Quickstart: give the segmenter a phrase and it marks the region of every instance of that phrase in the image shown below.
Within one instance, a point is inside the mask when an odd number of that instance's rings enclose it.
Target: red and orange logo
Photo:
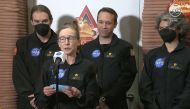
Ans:
[[[186,17],[187,15],[190,19],[190,0],[172,0],[171,4],[170,5],[169,10],[170,14],[174,17],[176,17],[180,15],[182,12]]]
[[[97,27],[97,25],[90,11],[89,10],[89,9],[86,5],[82,12],[80,16],[80,17],[77,18],[78,26],[79,24],[80,34],[81,40],[81,44],[83,44],[96,38],[98,34]]]

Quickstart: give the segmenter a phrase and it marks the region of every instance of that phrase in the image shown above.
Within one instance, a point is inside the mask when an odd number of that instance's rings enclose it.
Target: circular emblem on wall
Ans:
[[[169,8],[169,12],[172,17],[177,17],[181,15],[182,11],[181,6],[175,3],[171,4]]]

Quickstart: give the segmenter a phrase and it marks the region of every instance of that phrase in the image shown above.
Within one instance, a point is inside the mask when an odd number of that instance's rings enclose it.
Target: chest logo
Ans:
[[[63,69],[59,69],[58,73],[59,71],[58,77],[59,79],[63,78],[65,74],[65,70]]]
[[[164,58],[160,58],[156,59],[156,60],[154,64],[155,67],[158,68],[162,68],[164,64]]]
[[[79,73],[75,73],[72,75],[72,79],[75,80],[81,80],[81,75],[77,74]]]
[[[182,65],[175,62],[173,63],[169,63],[168,67],[171,69],[178,70],[182,70],[183,68],[183,66]]]
[[[100,55],[101,54],[99,49],[97,49],[93,51],[91,55],[92,55],[93,58],[98,58]]]
[[[48,51],[47,55],[45,56],[53,56],[54,52],[53,54],[53,51]]]
[[[115,54],[111,52],[109,52],[105,54],[105,57],[108,58],[114,58],[115,56]]]
[[[40,50],[42,49],[38,48],[33,48],[31,51],[31,56],[36,57],[40,55]]]

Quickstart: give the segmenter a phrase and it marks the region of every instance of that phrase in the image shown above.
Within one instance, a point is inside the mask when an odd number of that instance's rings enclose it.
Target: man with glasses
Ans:
[[[16,43],[17,51],[15,57],[14,55],[13,64],[13,81],[16,91],[18,95],[18,109],[32,109],[34,108],[30,105],[33,105],[34,97],[34,93],[35,87],[37,83],[38,77],[42,76],[41,75],[40,72],[41,66],[44,62],[52,57],[55,51],[59,50],[59,48],[57,42],[57,36],[53,30],[51,30],[50,26],[51,26],[53,19],[50,11],[46,6],[42,5],[37,5],[32,8],[31,13],[30,20],[31,18],[31,23],[34,27],[34,32],[31,34],[18,40]]]
[[[116,34],[113,33],[113,31],[117,25],[117,14],[113,9],[107,7],[101,8],[98,13],[97,20],[97,26],[99,34],[97,38],[94,40],[86,44],[81,47],[81,53],[83,57],[93,61],[95,66],[97,67],[97,75],[96,77],[99,88],[99,105],[95,108],[100,109],[127,109],[126,96],[126,92],[128,91],[132,84],[135,77],[137,71],[136,66],[135,58],[133,53],[133,49],[131,44],[123,40],[118,38]]]

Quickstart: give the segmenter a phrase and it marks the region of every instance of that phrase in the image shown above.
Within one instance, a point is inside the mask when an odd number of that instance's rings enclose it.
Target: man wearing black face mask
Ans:
[[[145,109],[190,109],[190,48],[185,47],[183,40],[185,36],[189,29],[189,23],[185,17],[181,14],[180,16],[173,16],[169,13],[164,13],[158,17],[157,22],[157,28],[160,35],[164,43],[161,47],[156,48],[150,51],[145,55],[144,62],[144,69],[141,77],[140,84],[140,96]]]
[[[168,27],[165,27],[158,30],[158,31],[163,41],[167,43],[171,43],[177,36],[176,31],[176,29],[172,29]],[[160,23],[163,24],[163,23],[164,22]],[[166,21],[165,23],[167,23]]]
[[[45,37],[48,33],[50,31],[50,27],[49,24],[42,24],[44,23],[35,25],[35,29],[37,33],[43,37]]]
[[[31,18],[31,23],[34,27],[34,32],[31,34],[18,40],[16,44],[17,50],[16,54],[13,59],[13,81],[16,91],[18,95],[18,109],[34,109],[32,108],[36,106],[33,104],[34,98],[34,93],[35,87],[38,83],[37,81],[41,74],[40,73],[41,66],[44,62],[52,57],[55,51],[58,51],[59,49],[57,42],[57,36],[53,30],[51,30],[50,26],[53,20],[50,10],[45,6],[43,5],[37,5],[32,8],[31,13],[30,20]]]

